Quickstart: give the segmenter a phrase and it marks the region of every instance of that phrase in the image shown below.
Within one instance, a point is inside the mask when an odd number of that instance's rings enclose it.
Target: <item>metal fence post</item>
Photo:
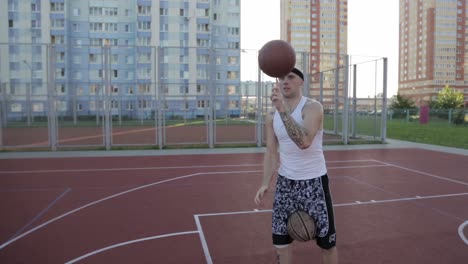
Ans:
[[[104,121],[104,129],[105,133],[104,136],[105,142],[105,146],[106,150],[111,150],[112,133],[111,129],[110,104],[110,98],[111,81],[110,76],[111,78],[110,56],[110,47],[108,43],[103,47],[104,61],[103,70],[105,78],[104,81],[104,99],[103,103]]]
[[[381,120],[381,141],[384,142],[386,141],[387,121],[387,65],[388,59],[384,57],[383,62],[383,92]]]
[[[357,104],[357,66],[355,63],[353,66],[353,111],[352,116],[353,114],[352,121],[352,137],[355,138],[356,138],[356,122]]]
[[[320,72],[319,76],[320,80],[319,79],[320,83],[320,95],[319,100],[322,105],[323,105],[323,99],[324,95],[323,86],[323,72]]]
[[[256,129],[257,147],[261,147],[262,146],[263,138],[263,116],[262,111],[263,107],[262,96],[262,88],[261,75],[261,71],[262,70],[258,69],[257,90],[257,103],[256,120]]]
[[[7,109],[6,104],[6,99],[5,101],[6,93],[6,88],[2,82],[0,82],[0,150],[3,146],[3,126],[7,124],[6,121],[7,116],[6,109]]]
[[[48,57],[49,59],[47,68],[48,72],[48,105],[49,110],[48,113],[48,124],[49,144],[52,151],[57,151],[57,131],[58,129],[57,124],[57,120],[55,99],[55,93],[56,89],[55,84],[55,70],[56,72],[55,66],[56,54],[54,45],[48,44]]]
[[[309,72],[310,74],[309,67],[309,62],[308,57],[309,59],[309,54],[306,52],[302,52],[302,72],[305,73],[304,78],[303,94],[304,96],[309,97],[310,95],[310,86],[309,88],[310,83]]]
[[[339,134],[338,133],[338,121],[339,101],[339,66],[337,63],[337,67],[335,69],[335,85],[334,104],[334,110],[333,115],[334,125],[333,130],[335,135]]]
[[[348,144],[348,132],[349,128],[348,121],[349,110],[348,89],[348,84],[349,64],[348,66],[349,60],[349,55],[345,55],[344,62],[344,71],[343,94],[344,92],[343,98],[344,96],[343,106],[342,135],[343,144]]]
[[[160,66],[162,53],[161,48],[161,47],[157,46],[155,52],[155,80],[157,81],[156,86],[156,98],[158,106],[157,107],[155,115],[156,120],[157,142],[159,146],[159,149],[163,149],[164,145],[163,140],[163,123],[162,106],[163,104],[162,95],[161,72],[162,70]]]
[[[2,107],[0,107],[0,151],[3,147],[3,98],[4,94],[3,93],[3,89],[1,94],[2,100],[0,103],[2,103]],[[0,81],[0,89],[2,89],[2,87],[2,85]]]

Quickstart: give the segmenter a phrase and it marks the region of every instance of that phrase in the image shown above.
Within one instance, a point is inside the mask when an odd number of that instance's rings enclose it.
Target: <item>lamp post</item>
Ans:
[[[26,92],[26,98],[27,104],[26,108],[27,112],[26,111],[27,117],[27,125],[30,126],[31,124],[31,98],[32,80],[32,68],[30,64],[25,60],[23,60],[23,63],[29,68],[30,72],[30,74],[29,85],[27,85]]]

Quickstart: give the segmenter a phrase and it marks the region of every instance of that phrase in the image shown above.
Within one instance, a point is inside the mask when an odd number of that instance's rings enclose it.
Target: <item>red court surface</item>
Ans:
[[[261,180],[263,155],[259,153],[239,154],[58,158],[0,159],[0,263],[243,263],[247,264],[274,263],[275,255],[271,242],[271,214],[272,192],[268,191],[264,207],[257,207],[252,200]],[[374,264],[379,263],[468,263],[468,156],[418,149],[366,150],[325,151],[334,205],[340,263]],[[297,242],[292,245],[296,263],[319,263],[320,251],[312,242],[302,243]]]

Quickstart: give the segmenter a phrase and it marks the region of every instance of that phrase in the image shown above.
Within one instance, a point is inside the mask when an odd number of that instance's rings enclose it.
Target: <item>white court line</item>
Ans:
[[[195,166],[166,167],[151,167],[129,168],[125,168],[103,169],[79,169],[57,170],[45,170],[13,171],[0,171],[0,174],[20,174],[41,173],[53,173],[76,172],[97,172],[120,171],[125,171],[148,170],[153,170],[176,169],[186,169],[217,168],[240,167],[248,167],[263,166],[263,164],[245,164],[241,165],[231,165]],[[384,167],[388,167],[393,165],[387,165],[383,164],[381,165],[359,165],[355,166],[327,167],[327,169],[342,169],[351,168]]]
[[[72,260],[65,262],[65,264],[70,264],[75,263],[89,257],[114,248],[125,246],[136,243],[143,242],[151,240],[169,237],[174,236],[184,235],[191,234],[195,234],[199,232],[197,231],[188,231],[184,232],[172,233],[168,234],[155,236],[138,239],[124,242],[116,244],[103,248],[94,251],[81,256]]]
[[[217,213],[196,214],[194,217],[197,227],[197,231],[190,231],[174,233],[162,235],[143,238],[135,240],[128,241],[120,243],[96,250],[69,261],[64,264],[72,264],[89,257],[111,249],[128,245],[141,242],[162,238],[181,235],[194,234],[198,233],[201,241],[207,264],[211,264],[213,263],[206,240],[200,220],[200,217],[219,216],[231,215],[246,214],[259,213],[272,212],[272,210],[261,210],[255,209],[251,211],[241,211]],[[344,206],[359,205],[373,203],[381,203],[413,200],[446,197],[465,195],[468,195],[468,193],[462,193],[458,194],[453,194],[439,195],[420,197],[421,196],[397,199],[381,200],[372,200],[368,202],[360,202],[339,204],[333,205],[336,207]],[[459,226],[458,233],[463,241],[468,245],[468,239],[464,235],[463,231],[464,227],[468,225],[468,221]]]
[[[263,172],[260,170],[256,170],[252,171],[244,171],[214,172],[196,173],[172,178],[161,181],[156,182],[141,186],[118,193],[92,202],[63,214],[48,221],[40,225],[35,227],[24,233],[0,245],[0,250],[1,250],[12,243],[54,222],[83,209],[113,198],[132,192],[152,186],[181,179],[183,179],[201,175],[218,174],[233,174],[244,173]],[[387,164],[376,160],[349,160],[343,161],[330,161],[329,163],[357,162],[370,161]],[[236,165],[219,165],[222,167],[235,167]],[[61,172],[66,171],[87,171],[85,170],[61,170]],[[119,170],[119,168],[115,169],[100,169],[106,171],[115,170]],[[199,166],[204,168],[211,167],[217,167],[215,166]],[[247,165],[237,165],[238,166],[252,166],[252,163]],[[152,169],[163,168],[165,167],[151,167]],[[186,168],[184,167],[166,167],[167,168]],[[128,168],[120,168],[122,170],[128,170]],[[197,166],[188,166],[192,168],[194,168]],[[26,173],[24,172],[16,171],[19,173]],[[139,168],[142,169],[148,169],[146,168]],[[95,170],[88,170],[91,171],[97,171]],[[138,169],[137,167],[132,169]],[[55,172],[54,170],[49,172]],[[368,167],[373,167],[371,166],[365,166]],[[38,172],[36,171],[30,171],[33,172]],[[390,164],[389,164],[391,166],[395,166]],[[344,166],[343,168],[348,168]]]
[[[58,220],[63,218],[76,212],[110,199],[132,192],[152,186],[158,185],[164,183],[173,181],[192,177],[201,175],[224,174],[252,173],[253,172],[262,172],[260,171],[228,171],[226,172],[213,172],[197,173],[181,176],[160,181],[148,184],[131,189],[97,200],[63,214],[48,221],[40,225],[35,227],[24,233],[0,245],[0,250],[4,248],[14,242],[37,230],[42,228]]]
[[[468,221],[465,221],[464,223],[460,225],[458,229],[458,233],[461,238],[465,243],[466,244],[468,245],[468,240],[464,234],[464,231],[463,231],[465,227],[466,226],[468,225]]]
[[[212,260],[204,234],[200,221],[198,215],[194,215],[195,220],[200,239],[204,253],[207,263],[208,264],[212,264]]]
[[[371,204],[384,203],[397,202],[417,200],[428,199],[442,198],[460,196],[468,195],[468,191],[464,193],[459,193],[439,195],[425,196],[410,197],[393,199],[379,200],[372,200],[364,202],[356,201],[356,202],[336,204],[332,205],[335,207],[349,206],[362,205]],[[197,214],[194,216],[201,217],[217,216],[230,215],[243,214],[260,213],[273,212],[269,209],[262,210],[254,209],[255,210],[243,211],[227,212],[217,213],[213,213]]]
[[[255,210],[247,211],[226,212],[218,213],[212,213],[198,214],[194,215],[197,223],[197,227],[202,241],[204,253],[208,264],[212,264],[211,256],[209,252],[208,246],[206,242],[199,218],[201,217],[218,216],[232,215],[243,214],[248,214],[263,213],[272,212],[272,209],[263,210],[253,209]],[[382,203],[408,201],[424,199],[428,199],[448,197],[468,195],[468,192],[466,193],[449,194],[443,195],[423,196],[403,198],[398,199],[378,200],[373,200],[366,202],[361,202],[357,201],[352,203],[335,204],[334,207],[349,206]],[[458,232],[463,241],[468,244],[468,241],[465,237],[463,233],[463,229],[465,225],[468,225],[468,220],[463,225],[459,227]]]
[[[120,168],[112,168],[90,169],[74,169],[52,170],[40,170],[4,171],[0,171],[0,174],[13,174],[34,173],[50,173],[73,172],[88,172],[111,171],[123,171],[146,170],[152,170],[175,169],[184,169],[207,168],[215,168],[238,167],[259,166],[263,166],[263,164],[240,164],[236,165],[210,165],[188,166],[174,166],[152,167],[142,167]],[[343,161],[327,161],[327,163],[335,163],[356,162],[377,162],[374,160],[345,160]],[[369,166],[374,166],[373,164]],[[346,168],[345,166],[341,168]]]
[[[259,166],[263,164],[240,164],[238,165],[211,165],[189,166],[178,166],[156,167],[143,167],[121,168],[113,168],[91,169],[74,169],[52,170],[40,170],[18,171],[0,171],[0,174],[13,174],[34,173],[52,173],[75,172],[89,172],[112,171],[123,171],[146,170],[153,170],[176,169],[185,169],[208,168],[215,168],[238,167]]]
[[[409,171],[421,174],[435,178],[444,180],[460,184],[468,186],[468,183],[451,179],[439,176],[432,174],[419,171],[411,169],[393,164],[381,161],[375,160],[377,162],[398,168]]]
[[[334,167],[327,167],[327,169],[347,169],[360,168],[364,168],[381,167],[391,167],[391,165],[358,165],[356,166],[350,166]]]

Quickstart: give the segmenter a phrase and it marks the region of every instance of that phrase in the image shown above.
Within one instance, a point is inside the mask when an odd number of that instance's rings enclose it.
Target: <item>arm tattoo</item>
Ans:
[[[279,112],[279,114],[285,126],[285,128],[288,134],[291,139],[297,146],[301,148],[304,144],[304,137],[308,135],[308,133],[306,129],[297,124],[289,114],[285,112]]]

